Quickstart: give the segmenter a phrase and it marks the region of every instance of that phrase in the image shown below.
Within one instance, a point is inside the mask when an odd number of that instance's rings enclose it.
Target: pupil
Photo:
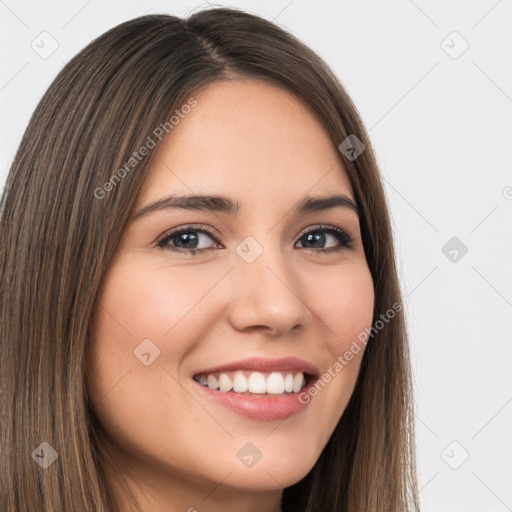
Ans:
[[[185,247],[188,248],[195,248],[197,245],[197,235],[188,233],[183,233],[177,236],[178,243],[176,245],[180,247],[183,247],[182,240],[184,240],[184,244],[190,243],[191,239],[196,242],[196,246],[195,244],[194,247]]]
[[[325,236],[324,234],[320,232],[315,232],[317,233],[309,233],[309,234],[305,236],[307,237],[307,241],[312,241],[315,243],[314,247],[321,247],[325,242]]]

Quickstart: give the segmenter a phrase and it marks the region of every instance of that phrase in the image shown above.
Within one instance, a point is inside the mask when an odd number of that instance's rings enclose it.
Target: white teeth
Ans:
[[[286,392],[291,392],[293,391],[293,387],[294,379],[292,374],[290,373],[288,373],[285,378],[284,381],[284,388]]]
[[[201,374],[195,378],[200,384],[214,390],[218,390],[222,392],[227,392],[232,391],[238,393],[243,393],[247,392],[258,394],[270,394],[277,395],[285,393],[299,392],[303,388],[305,379],[304,375],[301,371],[294,375],[290,372],[273,372],[265,375],[261,372],[246,372],[238,371],[233,374],[222,373],[214,375]]]
[[[254,393],[266,393],[267,389],[266,380],[263,374],[259,372],[254,372],[249,376],[248,383],[248,388],[249,392]]]
[[[284,378],[280,373],[274,372],[268,376],[266,385],[267,393],[272,394],[279,394],[284,392]]]
[[[221,374],[219,378],[219,390],[222,392],[227,392],[231,390],[233,386],[233,384],[230,378],[225,374]]]
[[[293,388],[293,392],[297,392],[301,390],[304,380],[304,378],[303,373],[299,373],[295,375],[294,379]]]
[[[219,387],[217,379],[214,376],[210,375],[207,378],[207,385],[210,389],[214,389],[215,391]]]
[[[237,372],[234,376],[233,383],[233,391],[240,393],[247,391],[249,387],[247,378],[241,372]]]

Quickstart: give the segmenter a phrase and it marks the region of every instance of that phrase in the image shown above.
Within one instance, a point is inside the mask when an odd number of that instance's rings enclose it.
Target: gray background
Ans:
[[[392,212],[400,275],[406,303],[415,378],[417,413],[416,417],[421,496],[424,511],[512,511],[512,373],[509,368],[512,354],[512,168],[510,160],[512,125],[512,0],[466,1],[327,1],[244,1],[232,4],[275,21],[307,43],[330,64],[357,105],[374,143]],[[10,163],[32,112],[44,91],[64,64],[95,37],[119,23],[139,15],[157,12],[185,15],[200,6],[202,2],[73,0],[69,1],[46,1],[0,0],[1,55],[0,82],[1,133],[0,188],[4,183]]]

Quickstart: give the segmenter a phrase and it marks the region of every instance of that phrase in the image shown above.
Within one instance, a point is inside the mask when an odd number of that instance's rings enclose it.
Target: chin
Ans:
[[[280,489],[293,485],[305,477],[317,461],[319,454],[307,453],[302,449],[297,449],[298,444],[286,451],[273,449],[267,439],[267,448],[261,448],[261,455],[259,459],[255,448],[248,443],[242,444],[242,448],[236,456],[234,465],[232,459],[226,460],[222,470],[225,471],[221,479],[231,472],[225,483],[231,486],[248,491],[264,491]],[[220,470],[217,465],[216,472],[217,476]]]
[[[245,492],[280,490],[295,484],[307,475],[314,463],[308,466],[304,465],[300,467],[287,463],[281,463],[278,468],[274,463],[259,467],[259,465],[249,469],[242,469],[238,468],[229,475],[225,482],[226,484]]]

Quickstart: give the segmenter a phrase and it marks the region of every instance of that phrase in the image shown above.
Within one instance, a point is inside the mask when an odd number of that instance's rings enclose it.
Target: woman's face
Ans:
[[[87,384],[93,408],[108,435],[117,443],[120,470],[129,468],[149,494],[172,492],[175,502],[194,506],[211,503],[224,492],[275,493],[303,478],[314,465],[340,418],[353,391],[364,351],[360,350],[341,370],[335,365],[362,331],[371,326],[374,298],[373,284],[363,249],[357,213],[342,203],[330,208],[295,210],[305,200],[337,195],[355,200],[337,149],[318,120],[292,94],[257,80],[214,83],[194,94],[198,104],[184,115],[155,149],[155,158],[139,193],[129,221],[103,281],[94,316],[89,347]],[[330,371],[331,377],[315,395],[298,391],[303,373],[309,386]],[[227,198],[223,200],[195,201],[196,207],[173,207],[170,202],[189,195]],[[228,200],[239,205],[236,213],[224,207]],[[197,496],[194,504],[186,496]]]

